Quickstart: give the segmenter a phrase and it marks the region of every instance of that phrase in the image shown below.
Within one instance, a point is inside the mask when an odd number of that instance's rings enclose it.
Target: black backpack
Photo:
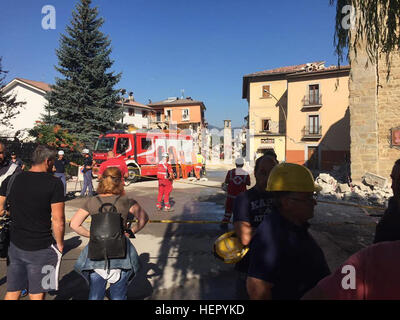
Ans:
[[[101,197],[96,196],[101,205],[98,213],[91,216],[90,238],[88,248],[88,258],[91,260],[105,260],[106,264],[110,259],[123,259],[126,255],[126,237],[124,234],[123,220],[121,214],[117,212],[115,205],[119,199],[119,195],[113,204],[109,203],[103,203],[100,198]],[[105,207],[109,207],[107,211],[103,211]]]

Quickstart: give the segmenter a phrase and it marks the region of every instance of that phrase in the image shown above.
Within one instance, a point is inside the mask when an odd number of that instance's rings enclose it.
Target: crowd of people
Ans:
[[[235,236],[248,251],[235,265],[236,274],[235,291],[236,299],[271,300],[327,299],[400,299],[397,287],[400,281],[396,271],[400,263],[398,256],[400,245],[400,160],[395,163],[391,174],[393,194],[388,207],[376,228],[374,244],[354,254],[337,269],[331,273],[323,251],[309,232],[309,220],[313,218],[317,192],[321,189],[314,181],[311,171],[303,166],[290,163],[278,163],[275,152],[267,152],[256,160],[254,171],[255,186],[247,190],[251,184],[250,175],[243,168],[243,159],[236,159],[236,168],[228,171],[224,184],[227,194],[225,214],[220,227],[225,229],[232,219]],[[22,163],[13,153],[11,159],[7,159],[5,144],[0,144],[0,216],[11,219],[7,263],[7,287],[6,300],[17,300],[26,289],[31,300],[43,300],[47,292],[57,290],[61,259],[64,249],[65,221],[65,196],[66,192],[65,169],[67,165],[78,165],[64,159],[64,153],[40,144],[33,153],[31,169],[25,171]],[[104,300],[107,282],[110,286],[110,298],[114,300],[127,300],[127,288],[140,266],[137,251],[129,239],[142,229],[150,219],[141,205],[126,194],[124,180],[128,175],[128,169],[123,161],[116,158],[113,152],[108,153],[107,160],[101,164],[99,171],[99,183],[94,197],[91,181],[94,163],[87,150],[83,150],[84,157],[83,172],[85,178],[82,197],[88,188],[89,195],[71,219],[70,226],[79,236],[89,238],[89,243],[81,252],[74,268],[88,283],[90,300]],[[167,152],[159,164],[157,173],[159,190],[156,208],[160,210],[172,211],[169,199],[174,175]],[[89,230],[85,222],[89,216],[92,221]]]
[[[320,189],[315,183],[311,172],[304,166],[288,163],[278,164],[275,152],[268,152],[256,160],[254,171],[256,183],[252,189],[245,190],[248,183],[248,173],[236,170],[241,167],[241,162],[236,162],[235,173],[242,175],[242,179],[233,179],[232,170],[228,171],[225,181],[227,193],[225,215],[222,222],[227,224],[233,214],[234,234],[240,241],[240,247],[236,248],[237,256],[245,246],[250,250],[234,265],[237,274],[235,295],[237,299],[270,300],[329,299],[400,299],[400,293],[397,286],[400,282],[400,277],[396,272],[399,261],[398,255],[400,244],[400,160],[396,161],[391,174],[393,195],[388,207],[376,228],[374,243],[370,246],[351,256],[338,268],[331,273],[323,251],[308,230],[310,226],[308,221],[314,217],[314,208],[317,203],[316,196]],[[236,192],[241,189],[246,191]]]
[[[2,181],[0,189],[0,218],[10,217],[10,222],[7,262],[7,290],[4,300],[19,300],[23,291],[27,291],[31,300],[43,300],[47,292],[58,290],[58,282],[61,259],[64,250],[65,216],[65,167],[69,162],[63,159],[63,154],[47,146],[39,145],[32,154],[32,167],[26,172],[5,157],[6,149],[4,144],[0,142],[0,176]],[[81,236],[90,238],[89,244],[83,249],[75,265],[75,269],[89,284],[89,300],[104,300],[106,285],[110,282],[110,298],[114,300],[127,300],[127,287],[139,268],[138,254],[129,239],[142,229],[148,221],[148,215],[136,201],[126,196],[124,189],[124,171],[115,166],[107,167],[107,163],[102,169],[96,197],[88,197],[72,218],[69,226]],[[85,149],[84,175],[91,175],[93,163]],[[92,219],[90,230],[86,229],[83,223],[90,215]],[[84,186],[89,187],[89,195],[93,192],[89,178]],[[114,211],[98,212],[109,205]],[[137,221],[134,225],[130,216],[135,217]],[[101,257],[92,258],[96,251]],[[99,223],[99,217],[104,219]]]

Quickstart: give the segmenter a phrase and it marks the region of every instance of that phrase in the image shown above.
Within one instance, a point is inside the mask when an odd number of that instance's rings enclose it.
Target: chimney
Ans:
[[[129,101],[136,101],[134,99],[133,92],[129,92]]]

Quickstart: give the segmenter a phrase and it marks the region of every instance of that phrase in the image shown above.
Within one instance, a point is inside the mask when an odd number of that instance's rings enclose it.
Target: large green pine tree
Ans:
[[[60,64],[55,69],[62,74],[64,78],[56,78],[56,84],[52,86],[52,90],[47,94],[48,104],[46,108],[49,115],[44,115],[45,122],[56,125],[68,130],[75,135],[88,146],[92,146],[93,142],[100,134],[115,128],[117,122],[121,117],[122,110],[115,105],[118,98],[118,90],[113,88],[120,81],[121,74],[116,75],[107,71],[112,66],[113,62],[110,58],[111,49],[110,47],[111,41],[99,30],[105,20],[98,17],[98,8],[90,8],[91,0],[80,0],[72,14],[71,26],[66,27],[66,35],[61,35],[60,46],[56,53]]]
[[[5,79],[8,72],[2,69],[2,57],[0,57],[0,121],[1,129],[8,128],[13,128],[11,121],[14,118],[20,113],[20,107],[27,102],[18,102],[15,95],[8,94],[7,96],[2,90],[5,86]]]

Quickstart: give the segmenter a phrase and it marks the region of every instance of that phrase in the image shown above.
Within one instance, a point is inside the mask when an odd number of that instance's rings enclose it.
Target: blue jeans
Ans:
[[[107,282],[107,280],[103,279],[100,275],[93,271],[90,274],[90,283],[89,300],[104,300]],[[110,300],[127,300],[128,276],[129,272],[125,270],[121,270],[121,274],[120,279],[116,283],[110,284]]]
[[[55,176],[59,178],[60,178],[64,186],[64,196],[66,196],[66,178],[65,173],[57,173],[56,171]]]
[[[82,174],[84,174],[84,178],[83,187],[80,195],[83,196],[85,195],[87,187],[89,190],[88,195],[91,196],[93,196],[93,192],[92,177],[92,170],[89,170]]]

